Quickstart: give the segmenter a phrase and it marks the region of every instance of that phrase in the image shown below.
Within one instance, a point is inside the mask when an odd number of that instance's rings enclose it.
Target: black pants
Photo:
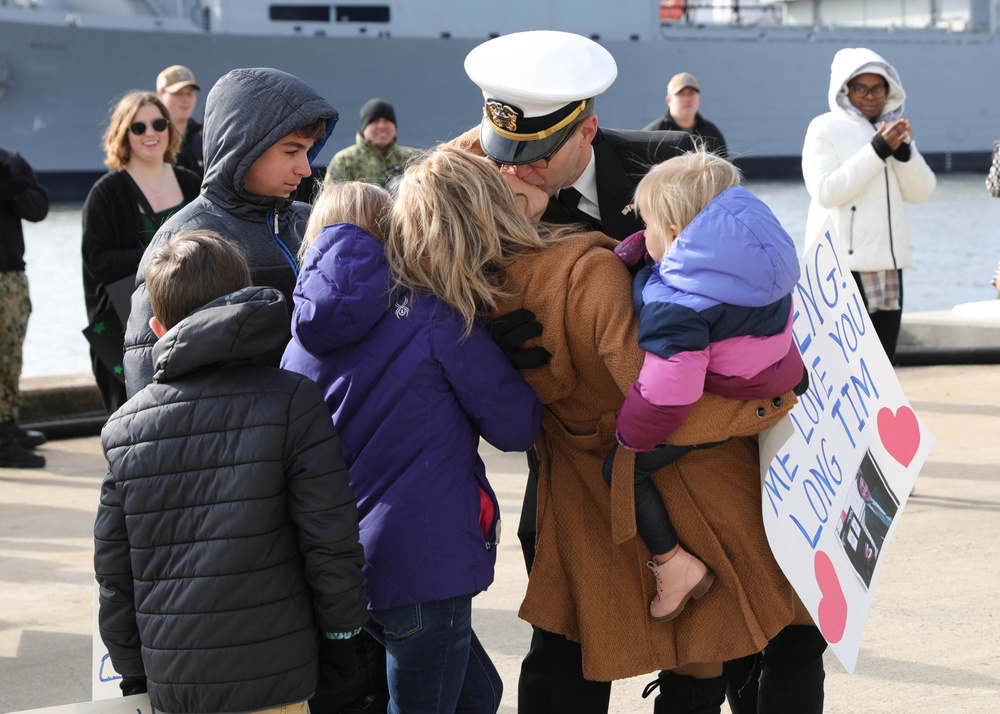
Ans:
[[[582,672],[582,650],[579,644],[568,640],[564,637],[535,627],[533,631],[530,649],[523,661],[518,686],[518,714],[607,714],[610,700],[611,682],[597,682],[584,679]]]
[[[567,711],[576,714],[607,714],[610,700],[611,683],[586,680],[583,676],[581,646],[560,635],[533,627],[530,649],[522,662],[518,686],[518,714],[562,714]],[[526,567],[530,577],[535,554],[537,507],[538,462],[534,450],[528,452],[529,471],[518,529],[518,535]]]

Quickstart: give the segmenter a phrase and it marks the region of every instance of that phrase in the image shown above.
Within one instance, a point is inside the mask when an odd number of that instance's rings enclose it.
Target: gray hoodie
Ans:
[[[199,197],[179,211],[157,232],[140,262],[125,339],[124,364],[127,392],[130,397],[152,381],[151,349],[156,340],[148,325],[152,312],[143,277],[150,250],[182,230],[209,229],[240,245],[247,256],[254,284],[274,287],[282,292],[290,306],[298,268],[295,258],[311,207],[288,198],[252,195],[242,186],[248,170],[263,153],[283,137],[319,119],[327,119],[327,138],[337,122],[338,112],[310,86],[294,76],[273,68],[234,69],[219,79],[207,96],[204,131],[205,175]],[[326,142],[326,138],[316,141],[309,154],[310,164]]]

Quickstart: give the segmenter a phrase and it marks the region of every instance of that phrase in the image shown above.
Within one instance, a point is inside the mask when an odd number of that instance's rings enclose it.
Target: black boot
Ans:
[[[758,705],[759,711],[768,714],[821,714],[823,710],[825,673],[823,655],[828,644],[814,625],[793,625],[785,628],[767,644],[759,686]]]
[[[653,714],[720,714],[722,704],[725,700],[727,680],[726,676],[709,679],[700,679],[688,676],[677,675],[668,671],[661,671],[657,679],[645,688],[642,695],[645,699],[658,685],[660,692],[654,699]]]
[[[43,432],[35,430],[26,430],[15,424],[15,437],[23,448],[28,449],[34,449],[44,444],[48,441],[47,437]]]
[[[44,457],[32,451],[21,446],[16,436],[16,425],[12,422],[5,422],[0,425],[0,468],[39,468],[45,465]]]
[[[758,714],[758,697],[759,681],[764,656],[762,652],[741,658],[725,662],[724,670],[727,681],[727,699],[732,714]]]

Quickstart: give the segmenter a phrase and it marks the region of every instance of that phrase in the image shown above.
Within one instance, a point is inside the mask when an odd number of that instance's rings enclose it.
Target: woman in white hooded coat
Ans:
[[[937,180],[914,144],[909,121],[902,117],[906,96],[895,68],[879,55],[865,47],[839,50],[832,61],[828,99],[830,111],[813,119],[808,128],[802,152],[802,170],[811,201],[807,222],[807,243],[815,240],[829,217],[839,255],[853,272],[881,342],[891,361],[894,357],[902,310],[902,269],[911,266],[910,233],[902,204],[918,204],[931,196]]]

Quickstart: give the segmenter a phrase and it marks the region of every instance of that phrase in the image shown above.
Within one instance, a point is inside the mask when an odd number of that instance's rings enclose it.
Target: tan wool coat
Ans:
[[[537,341],[553,355],[547,366],[522,372],[544,404],[542,431],[536,446],[540,459],[536,555],[520,616],[532,624],[581,643],[585,678],[608,681],[696,662],[719,662],[757,652],[793,618],[793,593],[768,548],[761,515],[761,483],[755,434],[781,417],[796,400],[790,391],[779,409],[769,400],[740,402],[706,394],[671,441],[699,444],[733,437],[719,447],[693,452],[654,476],[682,543],[717,572],[716,582],[703,598],[691,602],[677,620],[655,623],[647,611],[656,583],[646,564],[651,555],[635,533],[631,480],[632,455],[622,449],[615,468],[615,486],[623,472],[628,486],[614,489],[614,498],[601,476],[602,463],[614,444],[615,416],[642,365],[628,271],[611,250],[616,243],[597,233],[577,235],[518,259],[508,272],[510,298],[497,308],[498,315],[523,307],[533,311],[545,330]],[[612,520],[620,541],[612,538]]]

